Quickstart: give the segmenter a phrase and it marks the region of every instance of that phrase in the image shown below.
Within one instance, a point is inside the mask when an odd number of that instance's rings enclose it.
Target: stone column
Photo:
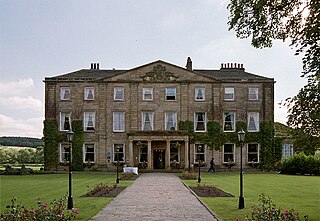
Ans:
[[[148,140],[148,162],[147,169],[150,169],[151,171],[152,167],[152,162],[153,162],[151,158],[152,158],[151,149],[151,140]]]
[[[185,148],[184,146],[185,150],[185,168],[188,168],[189,166],[189,143],[187,139],[185,142]]]
[[[129,146],[128,150],[129,148],[128,155],[129,162],[128,166],[133,167],[134,165],[133,150],[133,141],[131,140],[129,140]]]
[[[165,160],[165,168],[166,170],[170,170],[170,140],[166,140],[166,145]]]

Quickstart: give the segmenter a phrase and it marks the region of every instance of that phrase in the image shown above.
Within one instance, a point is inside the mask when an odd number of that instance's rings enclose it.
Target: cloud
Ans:
[[[5,97],[19,95],[24,95],[26,91],[27,91],[33,88],[34,87],[34,83],[33,79],[29,78],[27,79],[21,79],[17,81],[1,82],[0,81],[0,86],[1,90],[0,97]]]
[[[26,97],[21,97],[16,96],[12,97],[4,98],[6,97],[0,97],[0,105],[5,107],[7,108],[23,110],[28,109],[32,109],[41,110],[42,108],[42,103],[41,101],[30,96]]]
[[[36,137],[40,138],[42,137],[43,119],[42,117],[38,118],[25,119],[21,120],[14,119],[10,117],[0,114],[0,136],[17,136]]]

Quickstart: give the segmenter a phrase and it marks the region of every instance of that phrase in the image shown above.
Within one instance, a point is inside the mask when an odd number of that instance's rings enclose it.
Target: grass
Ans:
[[[48,203],[53,201],[53,199],[58,199],[65,195],[68,195],[68,174],[45,174],[41,175],[0,176],[1,212],[8,204],[9,206],[11,198],[16,198],[18,203],[20,203],[28,208],[35,207],[37,203],[37,199],[39,198],[44,202]],[[103,198],[105,197],[98,198],[80,197],[98,184],[101,183],[109,185],[115,184],[115,174],[105,174],[83,173],[74,173],[72,177],[72,183],[74,207],[80,210],[80,214],[77,216],[77,220],[88,220],[97,213],[107,204],[112,201],[112,198]],[[119,186],[129,186],[133,181],[120,181]]]
[[[229,197],[225,198],[216,198],[202,197],[201,199],[216,213],[218,217],[224,220],[235,220],[235,218],[244,219],[245,215],[249,215],[253,204],[258,205],[259,194],[263,193],[271,197],[274,204],[284,210],[291,209],[298,211],[301,217],[308,214],[309,220],[320,221],[320,177],[312,176],[299,176],[272,174],[244,174],[244,187],[245,209],[241,210],[237,209],[239,197],[239,173],[217,173],[211,174],[205,173],[201,174],[202,180],[202,184],[215,186],[235,196],[234,198]],[[197,181],[193,180],[183,181],[190,186],[197,186]]]

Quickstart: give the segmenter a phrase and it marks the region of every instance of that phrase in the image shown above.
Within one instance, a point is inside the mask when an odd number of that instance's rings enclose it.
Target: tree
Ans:
[[[290,1],[284,0],[231,0],[228,6],[230,12],[229,23],[229,28],[236,31],[237,37],[242,38],[252,37],[251,44],[257,48],[272,47],[273,40],[282,40],[291,39],[291,46],[295,47],[296,51],[295,55],[303,54],[302,63],[303,61],[303,72],[301,76],[308,79],[308,83],[300,90],[298,94],[292,98],[288,98],[286,104],[290,106],[288,125],[298,129],[302,129],[303,132],[311,136],[320,137],[320,91],[319,87],[320,73],[320,0],[294,0]]]

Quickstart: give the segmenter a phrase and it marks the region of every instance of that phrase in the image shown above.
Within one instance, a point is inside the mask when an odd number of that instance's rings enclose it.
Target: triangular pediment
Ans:
[[[154,62],[143,65],[126,71],[120,74],[103,79],[105,81],[120,81],[124,82],[127,81],[133,82],[131,81],[142,82],[184,82],[188,81],[195,82],[195,81],[200,82],[216,82],[217,80],[209,76],[207,76],[201,73],[190,71],[184,68],[160,60]]]

